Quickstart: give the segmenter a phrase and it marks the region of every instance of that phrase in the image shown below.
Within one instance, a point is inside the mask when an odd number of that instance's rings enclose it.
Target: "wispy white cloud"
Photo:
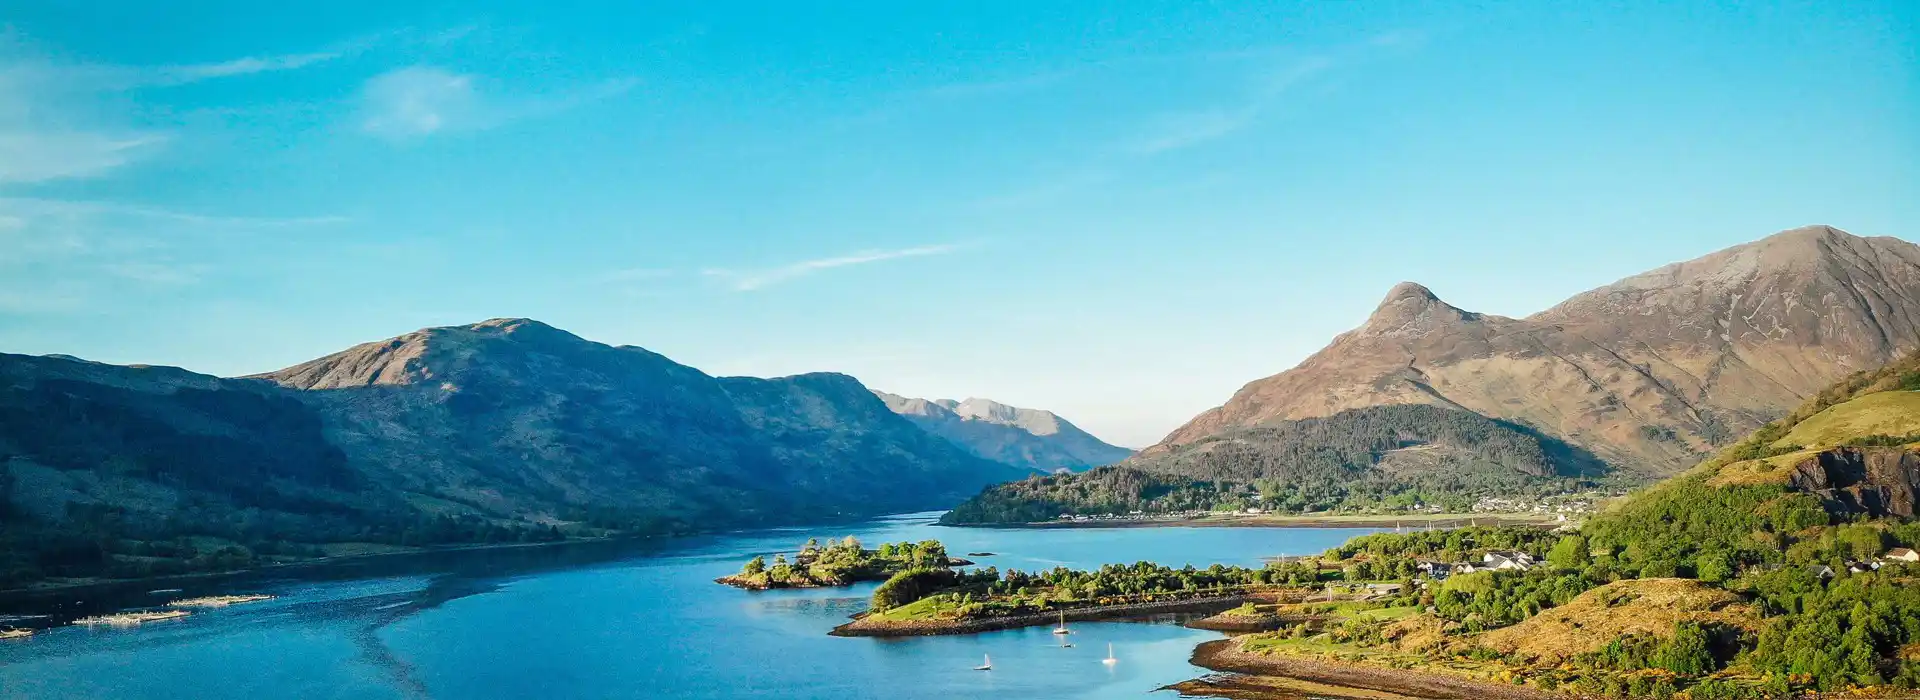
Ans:
[[[247,228],[277,228],[342,224],[352,221],[351,217],[332,215],[275,217],[214,215],[146,205],[97,200],[24,197],[0,197],[0,220],[11,218],[24,224],[28,219],[57,217],[72,219],[87,217],[119,216],[169,221],[196,225]]]
[[[374,77],[363,87],[362,98],[365,117],[361,127],[369,133],[390,138],[404,138],[432,134],[453,125],[463,126],[476,119],[477,100],[472,76],[455,74],[436,68],[416,66],[393,71]]]
[[[1144,154],[1158,153],[1192,146],[1221,138],[1240,130],[1252,123],[1260,110],[1250,106],[1233,109],[1209,109],[1191,112],[1162,115],[1129,146],[1129,150]]]
[[[1254,72],[1243,96],[1224,105],[1164,114],[1149,120],[1133,138],[1124,144],[1124,150],[1142,154],[1152,154],[1195,146],[1227,137],[1257,123],[1268,112],[1279,106],[1284,95],[1312,79],[1355,62],[1368,54],[1419,43],[1421,35],[1410,30],[1375,35],[1345,47],[1324,53],[1304,55],[1277,47],[1268,47],[1204,56],[1211,59],[1253,60],[1263,64],[1272,64],[1284,54],[1293,57]]]
[[[839,256],[803,261],[773,268],[756,270],[710,269],[701,271],[706,276],[723,281],[733,290],[743,292],[754,291],[831,269],[908,258],[949,254],[961,248],[960,244],[939,244],[891,250],[867,250]]]
[[[170,139],[165,135],[150,133],[109,131],[49,130],[0,126],[0,184],[37,182],[63,179],[95,177],[120,168],[161,148]]]
[[[207,268],[203,265],[180,264],[165,260],[123,261],[105,264],[101,268],[110,275],[122,279],[156,286],[179,286],[197,283]]]
[[[363,49],[365,41],[348,42],[326,51],[249,57],[206,63],[151,66],[107,65],[62,61],[13,34],[0,34],[0,185],[100,177],[157,154],[177,136],[169,130],[138,126],[117,108],[114,96],[134,90],[178,85],[271,72],[295,70],[337,59]]]
[[[623,94],[639,84],[633,79],[612,79],[550,96],[530,97],[507,96],[482,93],[479,77],[428,66],[414,66],[390,71],[370,79],[361,91],[361,129],[369,134],[393,140],[415,139],[443,132],[484,130],[514,121],[556,113]]]
[[[211,79],[299,69],[348,56],[349,51],[342,50],[257,57],[248,57],[212,63],[163,66],[150,69],[130,69],[147,75],[148,82],[156,84],[182,84]]]

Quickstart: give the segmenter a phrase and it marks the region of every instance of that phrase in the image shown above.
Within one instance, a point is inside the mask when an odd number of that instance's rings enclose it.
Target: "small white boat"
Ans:
[[[981,671],[988,671],[992,669],[991,665],[990,656],[983,654],[983,664],[974,668],[974,670]]]
[[[1060,618],[1059,625],[1051,632],[1056,635],[1067,635],[1073,632],[1064,625],[1064,610],[1060,614]]]
[[[1112,665],[1118,663],[1113,653],[1112,643],[1108,643],[1108,655],[1102,662],[1107,665]]]

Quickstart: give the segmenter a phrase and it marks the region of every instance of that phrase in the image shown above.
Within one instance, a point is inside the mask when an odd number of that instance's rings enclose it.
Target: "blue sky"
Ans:
[[[1920,238],[1920,3],[1608,3],[1605,10],[1545,3],[949,3],[950,7],[791,3],[611,3],[558,10],[549,3],[462,2],[415,10],[344,1],[291,10],[274,3],[11,3],[0,15],[0,350],[170,365],[229,375],[268,370],[419,327],[531,316],[599,341],[641,345],[716,374],[851,373],[877,389],[929,397],[983,396],[1058,411],[1112,442],[1141,447],[1252,379],[1285,369],[1363,319],[1394,282],[1416,279],[1464,309],[1520,316],[1619,277],[1803,224],[1828,223],[1859,234]]]

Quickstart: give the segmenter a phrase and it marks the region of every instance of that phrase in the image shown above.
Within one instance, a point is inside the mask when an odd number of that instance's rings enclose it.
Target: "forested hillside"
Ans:
[[[72,578],[129,577],[212,570],[427,545],[545,541],[568,537],[657,536],[724,528],[842,519],[943,507],[991,483],[1014,479],[1028,471],[977,457],[910,424],[851,376],[822,373],[772,379],[714,377],[638,347],[602,345],[527,319],[500,319],[471,325],[429,329],[357,347],[261,377],[227,380],[172,368],[116,366],[67,358],[0,354],[0,588]]]
[[[1068,514],[1126,513],[1137,510],[1152,513],[1254,507],[1286,513],[1340,508],[1437,506],[1462,511],[1481,495],[1553,492],[1588,486],[1604,474],[1604,465],[1583,451],[1520,426],[1463,411],[1425,405],[1399,405],[1356,409],[1328,417],[1267,424],[1235,430],[1082,474],[1039,477],[993,487],[953,509],[945,519],[954,524],[1030,522]]]

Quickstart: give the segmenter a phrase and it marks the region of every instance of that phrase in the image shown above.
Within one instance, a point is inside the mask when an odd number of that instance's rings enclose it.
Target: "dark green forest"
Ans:
[[[1245,428],[1082,474],[1042,476],[992,487],[953,509],[944,520],[953,524],[1015,523],[1049,520],[1063,514],[1166,513],[1252,507],[1286,513],[1437,506],[1452,512],[1466,511],[1481,496],[1545,495],[1595,487],[1604,477],[1605,467],[1591,455],[1525,427],[1459,410],[1422,405],[1359,408],[1331,416]],[[1401,451],[1398,462],[1382,463],[1395,451]]]

